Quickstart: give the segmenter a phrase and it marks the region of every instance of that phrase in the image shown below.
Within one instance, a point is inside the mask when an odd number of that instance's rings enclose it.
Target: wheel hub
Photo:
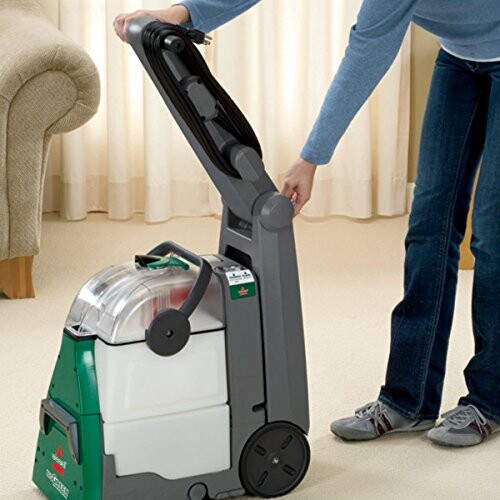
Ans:
[[[293,425],[286,423],[273,423],[265,426],[256,432],[247,443],[242,455],[240,465],[240,473],[242,482],[248,492],[254,495],[262,497],[274,497],[284,495],[290,492],[300,483],[308,469],[310,454],[308,443],[303,433]]]

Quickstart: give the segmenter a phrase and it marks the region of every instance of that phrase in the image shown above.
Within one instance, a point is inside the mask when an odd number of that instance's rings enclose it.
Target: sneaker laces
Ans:
[[[360,408],[355,410],[355,417],[359,419],[365,418],[369,418],[371,422],[375,428],[378,434],[381,435],[389,431],[393,428],[391,423],[383,411],[383,404],[379,401],[368,403],[368,404]]]
[[[355,410],[355,416],[359,418],[363,418],[367,416],[379,416],[382,414],[381,403],[380,401],[376,401],[367,404],[362,407]]]
[[[445,420],[446,426],[456,429],[462,429],[471,426],[475,429],[482,435],[491,433],[491,427],[487,419],[475,405],[468,405],[466,406],[460,406],[443,414],[442,416]]]

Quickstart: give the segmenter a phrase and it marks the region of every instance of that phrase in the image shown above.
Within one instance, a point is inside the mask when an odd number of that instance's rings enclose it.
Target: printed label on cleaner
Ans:
[[[256,290],[255,281],[251,273],[248,269],[239,269],[235,270],[232,270],[225,273],[229,283],[231,299],[239,299],[256,296]]]
[[[56,474],[46,469],[46,476],[47,478],[55,489],[60,493],[60,495],[66,499],[68,499],[69,495],[69,490],[59,479]]]

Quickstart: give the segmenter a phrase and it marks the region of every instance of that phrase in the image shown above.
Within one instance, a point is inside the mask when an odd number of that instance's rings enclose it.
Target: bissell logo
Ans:
[[[52,453],[52,461],[53,459],[52,467],[60,476],[64,476],[64,472],[66,468],[67,464],[67,462],[63,460],[63,456],[62,447],[58,446],[56,453]]]
[[[248,295],[249,291],[244,287],[242,286],[238,292],[238,293],[240,297],[244,297]]]
[[[69,495],[69,489],[58,479],[57,475],[46,469],[46,476],[52,485],[59,493],[63,498],[68,499]]]

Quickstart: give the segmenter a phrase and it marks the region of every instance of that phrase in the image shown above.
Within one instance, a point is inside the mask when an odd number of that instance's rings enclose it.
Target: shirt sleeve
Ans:
[[[190,26],[207,33],[233,19],[257,4],[261,0],[183,0],[177,4],[185,6],[189,11],[191,19]]]
[[[421,0],[364,0],[355,25],[351,29],[348,46],[343,60],[328,91],[319,114],[301,153],[302,158],[314,164],[322,165],[330,161],[335,149],[350,123],[392,64],[398,52],[418,4]]]

